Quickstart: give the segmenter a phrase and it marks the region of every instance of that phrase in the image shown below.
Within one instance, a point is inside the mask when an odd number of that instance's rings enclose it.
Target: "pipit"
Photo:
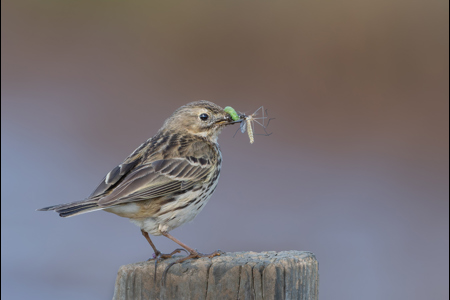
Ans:
[[[212,257],[222,254],[219,250],[209,254],[202,254],[173,237],[168,232],[194,219],[207,203],[217,186],[221,169],[222,157],[217,141],[219,133],[225,126],[236,123],[226,111],[216,104],[206,101],[196,101],[179,108],[166,121],[156,135],[142,144],[121,163],[109,172],[90,196],[86,200],[42,208],[39,211],[56,211],[63,218],[93,211],[102,210],[127,218],[140,227],[142,233],[154,251],[154,260],[168,258],[184,249],[190,254],[174,263],[178,263],[191,258]],[[162,235],[170,239],[182,247],[169,254],[162,254],[151,241],[149,234],[156,236]]]

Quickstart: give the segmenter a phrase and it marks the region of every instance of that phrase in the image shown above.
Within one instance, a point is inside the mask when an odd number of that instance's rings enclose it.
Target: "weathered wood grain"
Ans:
[[[254,300],[263,299],[291,299],[318,300],[318,263],[313,253],[298,251],[284,251],[282,252],[246,252],[228,253],[212,259],[205,258],[190,260],[172,266],[168,273],[165,286],[160,285],[162,274],[167,265],[175,260],[174,258],[159,262],[156,274],[156,281],[154,280],[155,270],[153,261],[137,263],[123,266],[119,269],[115,287],[114,300],[167,299],[250,299]]]

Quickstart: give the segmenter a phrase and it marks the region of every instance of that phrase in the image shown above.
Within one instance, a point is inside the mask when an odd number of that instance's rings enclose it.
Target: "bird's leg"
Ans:
[[[188,252],[186,250],[181,248],[175,249],[172,253],[168,254],[163,254],[158,250],[157,250],[155,246],[151,240],[148,233],[145,231],[141,229],[141,232],[148,242],[153,249],[154,250],[154,254],[152,258],[148,259],[149,261],[153,259],[155,260],[155,262],[154,281],[156,282],[157,267],[158,261],[163,260],[161,259],[171,258],[174,254],[179,253],[182,251]]]
[[[161,232],[161,234],[170,239],[181,246],[189,252],[191,254],[187,257],[182,259],[184,260],[183,261],[190,258],[194,258],[207,257],[211,258],[215,256],[218,256],[225,253],[219,250],[215,251],[212,253],[208,254],[204,254],[199,252],[188,246],[169,234],[168,232]]]
[[[148,233],[145,231],[141,229],[141,232],[148,242],[153,249],[154,251],[154,257],[148,260],[155,259],[156,259],[157,262],[160,258],[161,259],[171,258],[174,254],[179,253],[182,251],[188,252],[186,250],[181,248],[175,249],[172,253],[168,254],[164,254],[157,250],[155,246],[151,240]]]
[[[170,267],[174,265],[175,264],[180,263],[192,258],[198,258],[205,257],[212,258],[216,256],[221,256],[219,255],[224,254],[224,252],[220,250],[215,251],[209,254],[204,254],[199,252],[188,246],[172,236],[167,232],[161,232],[161,234],[170,239],[179,245],[187,250],[187,251],[191,254],[187,256],[169,264],[164,271],[162,277],[162,282],[164,286],[167,273]]]
[[[141,230],[142,235],[146,238],[146,239],[150,245],[153,249],[156,255],[157,255],[161,252],[158,250],[157,250],[155,246],[151,240],[148,233],[142,229]]]

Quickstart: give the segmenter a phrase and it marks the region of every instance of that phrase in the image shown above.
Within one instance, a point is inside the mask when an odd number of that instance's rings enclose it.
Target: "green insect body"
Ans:
[[[237,113],[232,107],[228,106],[224,108],[224,111],[228,113],[229,115],[230,113],[230,115],[234,122],[235,121],[240,120],[240,116]]]

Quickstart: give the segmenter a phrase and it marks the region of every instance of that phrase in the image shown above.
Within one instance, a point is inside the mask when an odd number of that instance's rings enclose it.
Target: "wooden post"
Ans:
[[[155,272],[153,261],[142,262],[123,266],[119,269],[115,287],[114,300],[167,299],[261,299],[291,299],[318,300],[318,262],[312,252],[292,251],[274,252],[246,252],[228,253],[211,259],[207,258],[193,259],[172,266],[167,275],[165,287],[161,285],[161,276],[167,265],[175,260],[175,258],[165,260],[158,263],[155,282],[154,278]]]

